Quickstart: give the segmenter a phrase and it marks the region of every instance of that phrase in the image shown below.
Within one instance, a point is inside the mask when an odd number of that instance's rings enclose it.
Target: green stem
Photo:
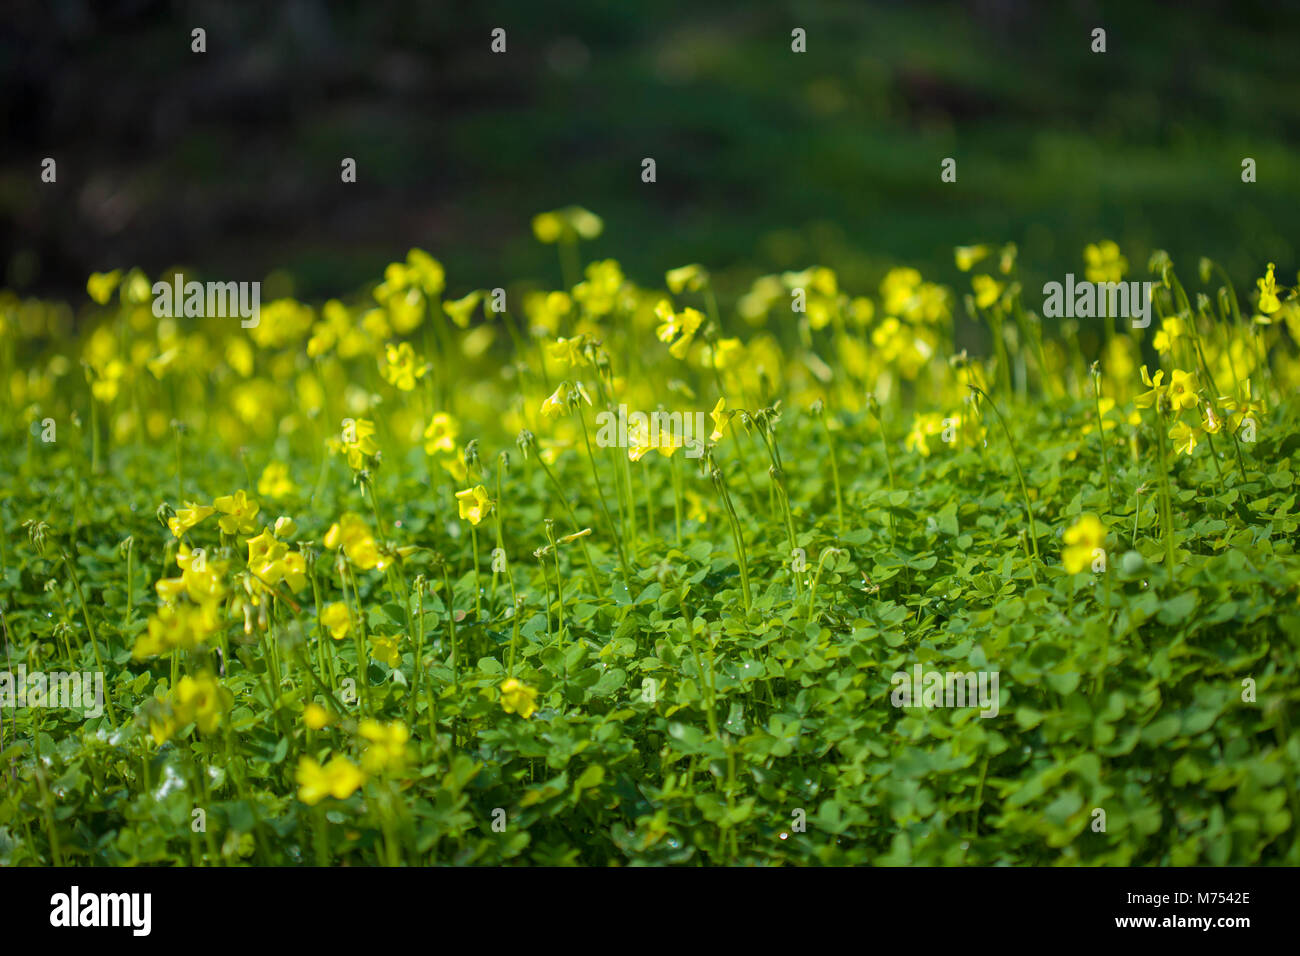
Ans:
[[[591,467],[601,509],[615,545],[625,584],[630,587],[630,576],[618,526],[614,522],[608,507],[598,472],[583,412],[579,407],[577,414],[582,430],[586,449]]]
[[[1103,457],[1104,472],[1106,480],[1108,500],[1108,508],[1112,513],[1114,510],[1114,502],[1111,478],[1107,443],[1105,434],[1104,421],[1100,404],[1100,371],[1095,365],[1092,374],[1094,389],[1094,395],[1097,418],[1097,426]]]
[[[557,492],[558,497],[573,523],[573,532],[580,531],[583,527],[555,475],[539,453],[536,458]],[[599,592],[598,579],[585,539],[581,543],[593,593]]]
[[[95,631],[90,617],[86,600],[75,566],[66,552],[60,549],[60,553],[67,568],[80,602],[83,615],[91,641],[99,673],[104,674],[105,696],[105,708],[109,716],[111,724],[115,729],[118,725],[112,707],[111,685],[104,668]]]
[[[1174,575],[1174,549],[1172,519],[1172,498],[1170,489],[1168,460],[1166,444],[1165,427],[1166,420],[1163,411],[1159,410],[1159,399],[1157,399],[1157,434],[1161,475],[1162,515],[1163,533],[1166,555],[1166,569],[1171,583]]]
[[[1028,519],[1034,559],[1039,557],[1036,527],[1033,511],[1024,478],[1014,440],[1004,417],[989,395],[977,386],[973,385],[967,386],[985,398],[997,417],[1010,446],[1017,475]]]
[[[817,567],[810,584],[808,606],[806,616],[806,622],[811,624],[815,603],[815,597],[823,567],[828,557],[837,556],[842,553],[840,549],[834,548],[826,548],[820,556]]]
[[[743,598],[747,616],[751,609],[752,603],[746,551],[744,544],[742,529],[731,499],[724,475],[719,467],[710,458],[711,476],[729,518],[740,572]]]
[[[836,503],[837,523],[837,534],[844,535],[844,511],[840,475],[838,467],[836,443],[823,409],[821,420],[828,444]]]

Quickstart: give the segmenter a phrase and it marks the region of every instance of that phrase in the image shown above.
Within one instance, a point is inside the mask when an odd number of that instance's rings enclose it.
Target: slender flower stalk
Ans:
[[[1113,628],[1111,624],[1111,603],[1112,587],[1110,561],[1106,560],[1102,573],[1104,581],[1104,604],[1103,608],[1104,622],[1102,646],[1097,677],[1095,685],[1095,695],[1099,698],[1104,691],[1106,670],[1109,663],[1109,650]]]
[[[670,459],[674,509],[675,542],[680,548],[682,541],[683,493],[680,466],[678,456],[674,455]]]
[[[1175,557],[1173,534],[1172,509],[1172,497],[1170,488],[1168,455],[1166,436],[1167,419],[1164,405],[1165,397],[1162,392],[1156,401],[1156,426],[1161,482],[1161,512],[1166,559],[1166,569],[1171,582],[1173,578]]]
[[[868,396],[868,411],[875,419],[880,431],[882,447],[887,468],[887,474],[891,495],[896,489],[894,469],[892,463],[892,455],[883,420],[883,414],[878,400],[873,396]],[[890,541],[891,551],[897,548],[896,521],[892,505],[888,512],[890,532]]]
[[[819,399],[813,406],[814,413],[821,421],[828,445],[836,503],[837,527],[837,534],[844,535],[844,515],[843,498],[834,435],[830,427],[826,416],[824,403]]]
[[[548,518],[545,522],[545,530],[553,560],[556,578],[557,610],[557,627],[559,646],[564,648],[566,631],[564,624],[564,602],[562,588],[562,574],[559,563],[559,550],[554,533],[554,522]]]
[[[1034,559],[1039,558],[1038,539],[1033,511],[1024,478],[1014,440],[1004,417],[990,397],[978,386],[970,384],[969,388],[987,400],[998,419],[1010,447],[1028,519],[1030,536]]]
[[[741,579],[743,597],[746,613],[751,610],[752,602],[747,557],[741,524],[735,510],[724,474],[714,461],[711,448],[706,456],[706,466],[728,516],[732,532]]]
[[[475,606],[475,612],[476,620],[482,620],[481,604],[480,563],[477,529],[475,525],[471,524],[470,531],[471,535]]]
[[[105,708],[111,724],[115,729],[118,725],[113,706],[112,697],[95,629],[89,611],[85,595],[74,563],[67,552],[62,546],[56,545],[58,557],[67,569],[70,580],[78,597],[83,617],[91,643],[98,671],[105,676]],[[44,522],[29,521],[25,522],[30,537],[39,554],[44,554],[46,536],[48,529]]]
[[[368,655],[366,649],[367,638],[365,619],[355,575],[345,555],[341,550],[338,554],[336,567],[340,578],[340,589],[354,621],[358,624],[354,632],[354,645],[357,658],[357,681],[362,715],[368,714],[370,709],[367,672],[368,668]],[[349,599],[349,580],[351,585],[351,599]]]
[[[581,527],[575,511],[569,503],[562,487],[553,472],[542,457],[538,455],[536,459],[540,464],[551,483],[573,524],[575,529]],[[585,540],[582,544],[585,559],[588,569],[592,591],[596,594],[599,590],[598,579]]]
[[[416,710],[422,684],[424,671],[423,654],[425,634],[425,626],[423,608],[424,591],[427,585],[426,578],[422,574],[415,577],[413,584],[416,597],[416,645],[414,663],[414,673],[408,708],[407,724],[411,726],[415,725]]]
[[[448,634],[453,689],[458,689],[459,679],[457,638],[455,624],[454,595],[447,569],[447,563],[444,558],[440,563],[443,578],[447,616]]]
[[[770,461],[769,474],[780,505],[791,556],[797,552],[797,539],[795,534],[788,492],[773,423],[774,412],[770,409],[765,409],[755,416],[758,434],[769,456]],[[802,580],[798,574],[792,574],[797,593],[802,593]]]
[[[581,425],[586,450],[591,467],[593,478],[602,512],[614,542],[623,576],[625,585],[630,586],[630,574],[618,527],[614,522],[608,507],[602,484],[600,479],[596,462],[583,412],[580,406],[577,410],[577,416]]]
[[[811,623],[814,611],[816,594],[823,568],[828,558],[841,556],[847,554],[844,550],[836,548],[826,548],[819,557],[818,564],[810,585],[807,611],[805,616],[806,622]]]
[[[709,321],[705,326],[703,332],[709,347],[710,365],[718,390],[719,397],[725,397],[725,388],[717,362],[718,348],[717,337],[722,327],[716,298],[711,285],[711,281],[706,279],[703,288],[703,292]]]

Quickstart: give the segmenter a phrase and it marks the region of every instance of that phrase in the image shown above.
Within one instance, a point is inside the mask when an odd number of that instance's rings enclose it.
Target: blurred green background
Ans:
[[[281,284],[310,299],[356,291],[416,245],[445,262],[451,294],[518,280],[559,283],[555,252],[533,241],[528,223],[536,212],[576,202],[603,216],[607,230],[583,255],[616,257],[639,283],[659,283],[664,269],[697,260],[710,265],[723,291],[735,293],[759,273],[820,263],[837,268],[851,291],[872,291],[885,267],[904,261],[945,282],[960,283],[950,252],[954,244],[1015,240],[1030,283],[1081,269],[1082,245],[1106,236],[1118,240],[1139,272],[1151,247],[1167,247],[1189,277],[1200,254],[1215,256],[1247,287],[1271,259],[1285,282],[1295,274],[1295,224],[1300,221],[1298,7],[1238,0],[1170,3],[914,2],[553,2],[403,3],[290,0],[281,3],[11,0],[0,15],[0,99],[5,131],[0,170],[0,281],[23,292],[83,298],[89,271],[137,264],[153,275],[176,264],[222,280],[262,278],[282,268]],[[45,155],[58,159],[58,183],[39,182]],[[340,183],[340,160],[357,159],[358,183]],[[957,183],[940,183],[940,161],[957,159]],[[191,53],[190,29],[207,30],[207,53]],[[640,182],[642,157],[656,159],[658,182]],[[488,49],[494,27],[508,31],[505,55]],[[1258,162],[1258,183],[1241,183],[1241,160]],[[1107,53],[1089,51],[1094,27],[1107,30]],[[807,31],[807,53],[790,52],[794,27]]]

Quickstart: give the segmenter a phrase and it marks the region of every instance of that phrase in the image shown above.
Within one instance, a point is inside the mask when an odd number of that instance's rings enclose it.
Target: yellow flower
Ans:
[[[216,510],[222,512],[222,517],[218,519],[221,530],[227,534],[250,534],[257,528],[256,517],[260,509],[257,502],[248,499],[245,491],[241,489],[233,495],[228,495],[217,498],[213,503]]]
[[[1160,354],[1166,354],[1171,351],[1176,340],[1185,334],[1185,328],[1180,318],[1174,316],[1163,319],[1161,328],[1155,335],[1153,339],[1153,346]]]
[[[217,624],[215,616],[209,609],[201,606],[184,604],[169,605],[163,604],[149,620],[146,631],[137,637],[133,649],[133,657],[139,660],[178,649],[187,650],[202,644],[215,629]]]
[[[406,757],[406,744],[410,736],[407,726],[400,719],[387,725],[369,718],[361,721],[358,729],[359,735],[370,743],[362,754],[362,766],[368,773],[377,775],[385,771],[399,772],[404,768]]]
[[[322,610],[320,617],[321,624],[328,629],[332,637],[336,640],[342,640],[348,633],[351,627],[351,619],[347,605],[343,602],[333,602]]]
[[[680,360],[685,358],[697,332],[704,320],[704,315],[697,310],[688,307],[680,313],[674,313],[668,301],[663,299],[655,308],[655,314],[661,323],[657,331],[657,336],[661,342],[671,343],[669,350],[674,357]]]
[[[365,521],[357,515],[349,512],[344,514],[327,532],[324,541],[325,546],[331,549],[342,548],[348,559],[360,570],[378,569],[382,570],[386,568],[388,563],[386,556],[381,553]]]
[[[182,571],[181,583],[191,600],[205,608],[210,618],[214,616],[217,606],[225,596],[226,592],[222,577],[228,566],[228,561],[206,559],[200,563],[190,548],[182,544],[178,552],[176,560]],[[158,587],[161,595],[164,582],[160,581]]]
[[[287,465],[273,461],[265,467],[259,479],[257,489],[259,495],[274,499],[282,499],[295,493],[296,487],[290,477]]]
[[[971,269],[973,265],[989,255],[990,247],[986,245],[977,245],[973,246],[959,246],[954,248],[954,257],[957,268],[965,273]]]
[[[400,665],[401,655],[396,639],[387,637],[379,637],[371,636],[371,642],[373,646],[372,655],[375,659],[382,662],[395,669]]]
[[[307,347],[308,356],[314,358],[328,353],[342,337],[350,331],[352,322],[345,306],[337,300],[329,300],[322,309],[323,320],[313,325]]]
[[[395,306],[395,302],[390,302],[388,314],[380,309],[372,309],[363,314],[361,322],[361,328],[368,336],[367,342],[388,339],[395,334],[394,324],[389,320]],[[418,290],[410,289],[404,299],[414,299],[422,310],[423,300]],[[412,313],[410,320],[419,322]],[[370,351],[376,350],[373,346]]]
[[[407,281],[417,286],[428,296],[439,296],[445,288],[445,272],[441,263],[419,248],[413,248],[408,251],[406,263],[406,275]]]
[[[174,709],[180,724],[194,722],[201,733],[210,735],[218,728],[222,714],[231,702],[231,696],[211,674],[202,674],[197,677],[183,676],[177,684],[174,696]]]
[[[637,463],[652,447],[649,440],[648,430],[640,421],[628,423],[628,459]]]
[[[312,730],[320,730],[329,723],[329,713],[324,707],[316,703],[312,702],[304,708],[303,719],[305,726]]]
[[[500,685],[501,702],[503,709],[506,713],[517,713],[522,717],[527,718],[537,711],[536,701],[537,691],[514,678],[509,678]]]
[[[121,269],[116,269],[106,273],[92,273],[87,282],[87,292],[96,303],[104,306],[121,279]]]
[[[362,771],[341,755],[335,755],[324,768],[314,758],[301,756],[295,777],[300,786],[298,793],[299,800],[309,805],[316,805],[329,795],[341,800],[349,797],[366,781]]]
[[[178,730],[180,725],[175,715],[163,709],[166,705],[161,703],[157,705],[160,710],[149,717],[149,731],[156,744],[160,746],[168,740]]]
[[[437,266],[438,274],[435,291],[426,291],[416,270],[404,263],[391,263],[385,268],[384,279],[373,291],[374,298],[386,311],[370,310],[363,316],[362,323],[364,330],[374,337],[380,339],[387,338],[394,332],[406,334],[418,327],[425,318],[428,296],[440,294],[442,287],[441,266],[431,259],[427,260]]]
[[[493,503],[485,487],[481,483],[471,488],[456,492],[460,518],[469,520],[475,527],[492,511]]]
[[[569,414],[570,406],[584,400],[589,405],[593,404],[590,398],[581,382],[570,385],[567,381],[560,383],[552,394],[542,404],[540,411],[543,416],[550,418],[557,418]]]
[[[1105,527],[1095,515],[1089,514],[1080,517],[1064,534],[1063,539],[1066,546],[1062,549],[1062,561],[1067,573],[1076,574],[1090,567],[1098,556],[1094,553],[1099,549],[1103,549],[1107,532]]]
[[[443,302],[443,310],[460,329],[468,328],[471,316],[483,297],[483,290],[475,290],[460,299]]]
[[[1199,430],[1180,421],[1170,429],[1169,436],[1173,440],[1176,452],[1191,455],[1196,447]]]
[[[909,267],[897,267],[889,271],[882,280],[880,290],[885,313],[889,315],[900,315],[908,311],[909,305],[916,295],[916,291],[922,280],[921,272]]]
[[[94,364],[90,365],[92,395],[96,400],[106,404],[112,402],[118,395],[121,381],[126,374],[126,367],[124,363],[115,357],[101,364]]]
[[[972,287],[975,293],[976,305],[981,308],[987,308],[993,305],[1001,296],[1003,285],[988,275],[977,275],[972,278]]]
[[[555,334],[563,317],[569,314],[572,308],[572,299],[567,293],[560,291],[545,292],[535,291],[526,295],[524,299],[524,309],[533,329],[545,334]]]
[[[1223,421],[1212,405],[1207,402],[1204,408],[1205,420],[1203,427],[1204,431],[1210,434],[1216,434],[1222,429]]]
[[[563,209],[542,213],[534,217],[532,224],[535,237],[542,243],[551,244],[561,240],[572,241],[576,238],[591,239],[598,237],[603,229],[603,221],[596,215],[581,207],[570,206]]]
[[[651,449],[657,450],[663,457],[670,457],[685,444],[682,438],[674,436],[671,429],[660,425],[654,428],[652,436],[650,427],[639,420],[628,424],[628,456],[630,461],[639,461]]]
[[[441,466],[449,473],[457,484],[462,484],[468,479],[468,471],[462,456],[455,456],[451,458],[445,458],[440,461]]]
[[[1264,420],[1264,405],[1252,397],[1251,379],[1247,378],[1240,382],[1236,395],[1221,396],[1219,400],[1225,408],[1229,410],[1228,420],[1230,427],[1230,432],[1235,433],[1241,428],[1246,419],[1250,419],[1257,425]]]
[[[712,363],[716,368],[724,370],[735,367],[743,363],[745,354],[744,346],[739,339],[734,337],[718,339],[712,355]]]
[[[537,214],[533,219],[532,224],[534,235],[541,242],[545,244],[552,244],[558,241],[564,232],[565,225],[559,214],[552,212]]]
[[[1168,395],[1170,403],[1175,412],[1197,406],[1195,375],[1175,368],[1171,373],[1171,379],[1168,388]]]
[[[210,616],[215,614],[218,606],[226,594],[226,589],[220,575],[215,567],[208,565],[202,570],[189,569],[183,572],[181,578],[157,582],[157,588],[160,595],[167,599],[164,594],[165,586],[179,580],[181,588],[175,590],[170,598],[171,603],[175,603],[182,589],[195,604],[204,608]]]
[[[355,471],[359,471],[366,467],[369,458],[378,453],[379,447],[373,437],[376,428],[372,421],[365,419],[358,419],[345,423],[342,440],[330,440],[335,450],[345,453],[350,467]]]
[[[1267,315],[1277,311],[1281,308],[1281,303],[1277,294],[1275,278],[1274,279],[1275,263],[1269,263],[1264,277],[1257,280],[1257,286],[1259,290],[1259,296],[1258,307],[1260,312]]]
[[[710,436],[710,441],[716,443],[722,438],[725,431],[738,411],[734,410],[729,412],[725,410],[725,397],[720,396],[710,414],[715,426]]]
[[[173,578],[171,579],[161,579],[155,582],[155,587],[160,599],[166,604],[175,604],[179,597],[185,593],[185,584],[183,578]]]
[[[999,269],[1004,274],[1010,274],[1014,266],[1018,251],[1017,245],[1013,242],[1005,245],[1002,249],[1000,255]]]
[[[193,677],[187,675],[181,678],[172,692],[169,700],[156,699],[145,707],[149,715],[149,732],[158,744],[165,742],[179,729],[193,722],[201,734],[210,734],[215,732],[225,711],[229,709],[233,698],[209,672]]]
[[[917,413],[914,418],[912,429],[906,437],[905,444],[907,448],[916,450],[922,455],[928,457],[930,453],[930,447],[928,439],[936,435],[940,435],[944,429],[943,416],[937,413]]]
[[[540,413],[547,418],[557,418],[568,414],[568,394],[569,388],[568,383],[562,382],[551,395],[544,400],[540,409]]]
[[[1087,280],[1093,282],[1119,282],[1127,271],[1128,265],[1126,258],[1122,255],[1117,244],[1110,240],[1104,240],[1097,244],[1090,244],[1084,248],[1084,256],[1086,265],[1085,274]]]
[[[264,529],[262,533],[246,540],[249,551],[248,568],[263,588],[272,588],[283,580],[296,594],[306,585],[306,557],[298,552],[290,552],[286,544],[275,537],[269,529]]]
[[[675,294],[681,294],[684,290],[699,291],[709,282],[709,274],[700,264],[691,264],[667,271],[665,278],[669,290]]]
[[[896,317],[888,316],[873,329],[871,335],[872,343],[886,361],[893,361],[907,346],[907,329]]]
[[[216,511],[213,507],[203,506],[190,502],[186,502],[184,507],[178,510],[173,516],[168,519],[168,527],[176,538],[179,538]]]
[[[585,314],[590,317],[598,317],[606,315],[612,311],[618,302],[618,296],[624,284],[624,276],[617,260],[609,259],[603,261],[590,263],[585,270],[586,279],[573,287],[573,298],[580,303]]]
[[[299,552],[293,551],[285,555],[279,564],[278,572],[282,579],[296,595],[307,585],[306,564],[306,556]]]
[[[812,272],[810,286],[817,292],[824,296],[832,297],[838,294],[839,289],[837,276],[834,271],[826,267],[816,267]]]
[[[1156,404],[1162,390],[1161,385],[1164,374],[1164,370],[1157,370],[1154,379],[1150,376],[1146,365],[1141,366],[1141,378],[1144,385],[1148,386],[1149,390],[1136,396],[1134,400],[1138,407],[1150,407]]]
[[[865,328],[875,316],[875,307],[873,302],[868,298],[860,296],[852,299],[848,305],[847,314],[859,328]]]
[[[434,414],[424,434],[426,453],[432,455],[438,452],[454,452],[458,429],[457,424],[451,416],[443,411]]]
[[[286,548],[281,542],[277,541],[269,529],[264,529],[260,535],[246,539],[249,555],[247,563],[249,567],[256,570],[279,557],[279,553]]]
[[[559,364],[562,369],[587,364],[583,349],[585,342],[585,336],[579,335],[569,338],[558,338],[554,343],[550,343],[547,349],[549,356]]]
[[[261,305],[258,324],[249,328],[249,335],[258,346],[267,349],[279,349],[296,342],[310,332],[314,319],[314,313],[310,307],[291,299],[280,299]]]
[[[390,343],[385,346],[385,361],[380,365],[384,379],[401,391],[412,391],[415,387],[417,380],[425,375],[428,369],[427,365],[419,361],[411,345],[405,341],[397,345]]]

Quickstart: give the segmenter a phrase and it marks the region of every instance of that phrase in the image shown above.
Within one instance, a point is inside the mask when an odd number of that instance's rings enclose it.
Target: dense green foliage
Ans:
[[[591,265],[570,299],[529,300],[527,333],[511,315],[471,319],[443,293],[442,270],[413,252],[364,303],[265,303],[255,330],[227,318],[156,319],[141,275],[94,277],[78,334],[66,306],[0,298],[6,405],[0,545],[5,667],[105,673],[107,712],[90,720],[72,709],[0,706],[0,863],[1010,864],[1300,864],[1297,514],[1296,300],[1258,304],[1273,320],[1188,303],[1168,262],[1154,261],[1165,382],[1147,392],[1137,379],[1142,330],[1113,329],[1096,377],[1064,344],[1039,340],[1006,256],[966,305],[1001,336],[998,356],[983,362],[952,351],[955,295],[903,271],[884,277],[878,302],[842,294],[828,269],[775,279],[810,291],[808,314],[710,315],[680,349],[667,343],[702,313],[655,305],[673,299],[715,310],[706,273],[668,274],[673,293],[637,288],[610,262]],[[716,410],[705,456],[646,454],[585,442],[595,410],[635,402]],[[895,707],[893,674],[926,671],[1000,673],[996,716],[972,707]],[[1245,366],[1258,384],[1211,381]]]

